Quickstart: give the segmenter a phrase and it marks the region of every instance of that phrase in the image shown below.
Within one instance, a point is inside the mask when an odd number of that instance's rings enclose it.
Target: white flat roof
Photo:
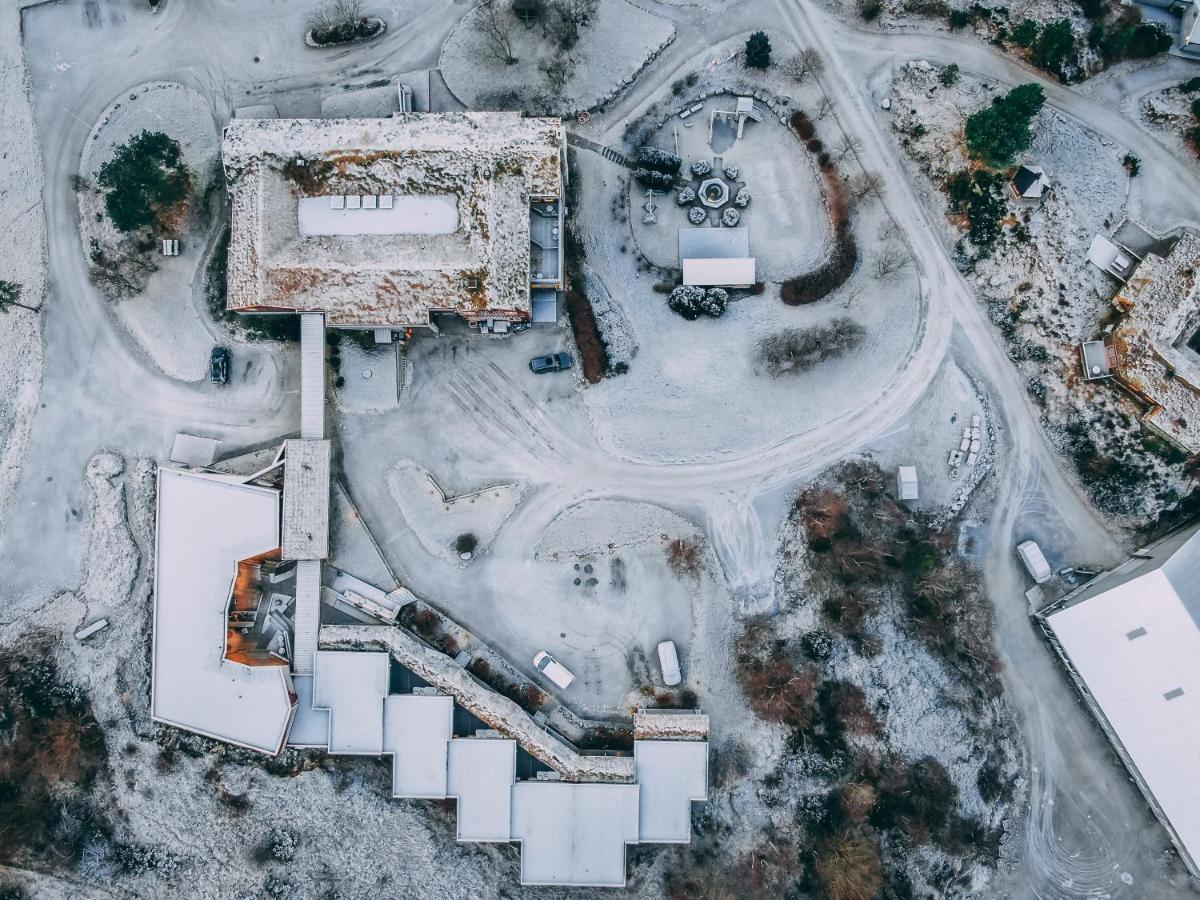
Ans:
[[[638,841],[639,789],[638,784],[581,784],[530,781],[517,783],[512,789],[511,829],[512,839],[521,842],[522,884],[619,887],[625,884],[625,845]]]
[[[721,227],[699,226],[697,227],[680,227],[678,234],[678,248],[680,260],[697,259],[746,258],[750,257],[750,247],[748,227]]]
[[[315,654],[313,700],[314,708],[329,710],[329,726],[328,747],[330,753],[383,754],[383,704],[389,688],[389,656],[386,652],[319,651]]]
[[[639,841],[654,843],[688,843],[691,836],[691,802],[707,800],[708,776],[708,743],[704,741],[635,741],[634,748],[636,781],[640,789],[639,808]]]
[[[228,477],[159,467],[158,473],[151,709],[153,719],[273,755],[282,748],[292,711],[285,666],[246,666],[224,660],[227,625],[227,609],[238,561],[277,549],[280,541],[280,495],[275,489],[242,484]]]
[[[458,229],[457,199],[450,195],[387,195],[393,198],[390,207],[377,208],[334,209],[330,196],[304,197],[298,201],[298,229],[301,236],[341,235],[452,234]]]
[[[683,284],[701,286],[725,286],[752,285],[755,281],[755,258],[696,258],[682,260]]]
[[[516,743],[513,739],[480,738],[455,738],[448,743],[447,795],[457,798],[457,839],[461,841],[484,842],[508,842],[511,838],[511,790],[515,781]]]
[[[313,678],[312,674],[293,674],[293,682],[297,696],[297,710],[287,738],[287,746],[293,747],[326,749],[329,735],[329,710],[314,709],[312,705]]]
[[[393,798],[445,798],[447,794],[448,743],[452,737],[454,702],[451,696],[403,695],[388,695],[384,701],[383,752],[393,754]]]
[[[1200,854],[1200,780],[1196,776],[1197,749],[1200,739],[1200,539],[1194,537],[1160,567],[1047,616],[1046,621],[1131,760],[1153,798],[1169,821],[1182,850],[1195,861]]]

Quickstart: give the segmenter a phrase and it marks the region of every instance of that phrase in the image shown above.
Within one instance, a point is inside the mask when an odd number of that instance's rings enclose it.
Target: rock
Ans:
[[[885,97],[881,102],[882,109],[886,110],[890,110],[892,103],[890,97]]]

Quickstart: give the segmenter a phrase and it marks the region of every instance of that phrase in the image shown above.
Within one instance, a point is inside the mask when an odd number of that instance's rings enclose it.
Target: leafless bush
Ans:
[[[696,540],[689,538],[677,538],[670,541],[666,547],[667,564],[674,574],[680,577],[688,576],[693,577],[699,574],[701,563],[700,545]]]
[[[512,38],[512,31],[514,23],[501,0],[483,0],[477,8],[476,27],[487,38],[489,55],[507,65],[516,64],[517,58],[513,55]]]
[[[860,202],[869,197],[881,197],[883,184],[882,177],[874,173],[864,172],[851,180],[849,187],[850,195],[855,202]]]
[[[150,276],[158,267],[149,256],[126,241],[120,248],[103,249],[97,240],[93,240],[89,254],[90,262],[89,279],[108,300],[118,300],[138,294],[144,289]]]
[[[872,273],[877,280],[884,281],[890,280],[910,264],[911,260],[908,254],[901,248],[895,245],[885,245],[872,256]]]
[[[865,334],[863,327],[854,320],[840,316],[826,325],[805,329],[786,329],[764,338],[758,344],[758,360],[768,375],[772,377],[806,371],[826,360],[838,357],[860,346]]]
[[[319,44],[337,43],[370,36],[372,23],[364,15],[362,0],[328,0],[310,15],[307,25],[315,42]]]
[[[861,151],[863,146],[861,140],[857,137],[848,133],[844,133],[834,149],[835,158],[840,161],[851,155],[855,155]]]
[[[819,77],[824,70],[824,60],[820,53],[814,48],[805,48],[787,59],[782,66],[785,74],[797,81],[801,81],[810,76]]]
[[[581,30],[590,24],[598,9],[598,0],[545,0],[540,17],[542,25],[542,33],[559,51],[564,53],[573,49],[580,39]]]
[[[834,106],[832,100],[827,96],[823,95],[818,105],[816,115],[816,120],[822,120],[832,113]]]
[[[810,726],[813,720],[820,677],[816,667],[806,664],[798,665],[785,654],[778,644],[770,643],[772,632],[762,619],[750,621],[739,640],[736,670],[739,682],[751,707],[759,717],[767,721],[780,723],[802,731]]]

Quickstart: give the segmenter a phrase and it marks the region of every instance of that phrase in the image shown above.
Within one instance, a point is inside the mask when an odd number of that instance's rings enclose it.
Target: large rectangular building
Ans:
[[[405,113],[382,119],[234,119],[225,130],[222,154],[232,203],[232,231],[228,259],[228,309],[244,312],[323,312],[328,327],[406,327],[430,325],[433,312],[456,312],[470,321],[527,322],[531,312],[531,289],[562,288],[565,131],[559,118],[526,118],[511,112]]]

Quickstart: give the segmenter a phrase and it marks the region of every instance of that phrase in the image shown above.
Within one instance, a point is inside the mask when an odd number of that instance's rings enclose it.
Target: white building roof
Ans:
[[[454,706],[453,699],[448,696],[404,695],[387,695],[384,704],[383,733],[383,752],[393,754],[393,798],[446,798],[447,792],[448,743],[452,737]]]
[[[329,735],[329,710],[317,709],[312,708],[313,675],[309,674],[293,674],[293,682],[297,698],[297,711],[286,741],[289,747],[312,748],[326,749]]]
[[[691,802],[707,800],[708,782],[708,743],[704,741],[635,741],[634,746],[636,780],[640,789],[639,808],[639,841],[650,843],[688,843],[691,835]]]
[[[1197,748],[1200,744],[1200,586],[1200,537],[1193,536],[1165,561],[1132,561],[1106,578],[1114,587],[1046,615],[1045,621],[1130,760],[1152,800],[1161,809],[1190,868],[1200,854],[1200,780],[1196,777]]]
[[[485,842],[508,842],[511,838],[511,790],[515,780],[516,742],[511,739],[479,738],[455,738],[448,743],[447,795],[457,798],[457,840],[462,841]]]
[[[299,560],[322,560],[329,556],[330,477],[331,443],[327,440],[292,440],[284,441],[285,464],[284,471],[282,532],[282,554],[284,559]]]
[[[158,473],[151,712],[155,720],[270,754],[281,750],[292,713],[286,665],[247,666],[225,660],[227,610],[238,561],[277,549],[280,537],[280,499],[278,490],[239,483],[229,477],[159,467]]]
[[[697,258],[682,260],[683,284],[706,287],[713,286],[746,286],[753,285],[755,281],[755,258]]]
[[[899,466],[898,471],[898,491],[900,500],[919,500],[919,483],[916,467],[912,466]]]
[[[625,884],[625,846],[638,840],[639,786],[635,784],[580,784],[530,781],[517,783],[512,790],[511,828],[513,840],[521,842],[522,884],[619,887]]]
[[[329,710],[329,729],[328,748],[330,753],[379,755],[383,753],[383,705],[389,689],[389,654],[380,652],[320,651],[315,654],[313,701],[314,708]]]
[[[750,256],[749,232],[747,227],[719,227],[700,226],[698,227],[680,227],[678,234],[678,247],[680,260],[695,259],[745,258]]]
[[[325,325],[324,316],[319,313],[305,313],[300,316],[301,339],[301,439],[318,440],[325,438]]]

